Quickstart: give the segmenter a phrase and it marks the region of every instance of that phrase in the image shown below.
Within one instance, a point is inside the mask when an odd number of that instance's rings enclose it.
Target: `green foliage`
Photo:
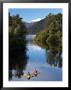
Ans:
[[[9,32],[11,32],[15,34],[17,34],[21,36],[26,34],[26,28],[24,22],[22,22],[22,18],[19,17],[19,15],[14,16],[10,16],[10,12],[9,14]]]
[[[49,46],[49,48],[57,48],[59,45],[59,39],[57,35],[51,34],[46,41]]]
[[[46,23],[46,28],[48,28],[52,25],[51,24],[55,22],[55,25],[57,26],[55,26],[57,30],[60,30],[61,32],[62,28],[62,14],[60,13],[55,15],[49,14],[47,18],[46,16],[45,25]]]
[[[19,15],[14,16],[10,16],[10,12],[9,15],[9,38],[10,46],[13,46],[14,44],[17,45],[21,44],[22,45],[21,43],[24,42],[25,45],[26,42],[25,38],[26,32],[26,28],[23,22],[22,23],[22,18],[19,17]]]
[[[22,18],[19,17],[19,15],[14,16],[10,16],[10,12],[9,15],[9,71],[10,71],[13,69],[13,68],[18,67],[16,68],[20,74],[20,70],[22,72],[23,69],[25,69],[27,62],[26,49],[27,51],[26,46],[26,35],[27,31],[26,33],[26,28],[23,22],[22,23]],[[11,72],[10,72],[9,73],[9,79],[12,77]]]
[[[61,15],[60,13],[55,15],[49,14],[47,18],[46,16],[45,23],[45,30],[38,33],[36,35],[34,39],[34,42],[40,46],[41,46],[47,49],[51,50],[52,49],[58,52],[61,52],[62,50],[62,13]]]

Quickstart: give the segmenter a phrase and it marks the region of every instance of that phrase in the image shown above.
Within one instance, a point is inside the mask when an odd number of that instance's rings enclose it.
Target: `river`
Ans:
[[[36,68],[40,73],[37,77],[33,77],[30,79],[28,80],[31,81],[61,81],[62,79],[62,68],[60,68],[57,66],[52,65],[52,67],[48,62],[48,56],[45,49],[42,48],[36,45],[32,42],[32,40],[35,35],[29,35],[26,37],[28,41],[26,48],[27,46],[27,53],[26,53],[28,57],[28,61],[26,67],[26,69],[22,71],[25,73],[30,72],[30,73],[34,71]],[[12,78],[13,81],[27,81],[27,79],[23,77],[19,78],[14,76]],[[13,69],[12,74],[14,71]]]

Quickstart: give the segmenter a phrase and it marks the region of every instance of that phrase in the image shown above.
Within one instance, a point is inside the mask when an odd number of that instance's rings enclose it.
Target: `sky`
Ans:
[[[20,9],[16,8],[18,9],[9,9],[10,15],[14,15],[19,14],[23,21],[26,22],[31,23],[29,22],[34,22],[39,21],[47,16],[48,16],[49,13],[55,14],[62,13],[62,9]]]

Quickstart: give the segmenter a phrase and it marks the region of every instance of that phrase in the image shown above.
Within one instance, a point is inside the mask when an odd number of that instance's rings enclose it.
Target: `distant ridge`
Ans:
[[[29,34],[36,34],[38,32],[42,31],[44,29],[45,25],[45,19],[46,18],[40,20],[40,21],[28,23],[25,23],[27,30]]]

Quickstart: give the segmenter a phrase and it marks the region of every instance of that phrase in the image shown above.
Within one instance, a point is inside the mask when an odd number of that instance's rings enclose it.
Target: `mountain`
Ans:
[[[26,23],[25,23],[27,30],[28,33],[31,34],[36,34],[38,32],[42,31],[44,29],[45,25],[45,18],[41,20],[36,22]]]

